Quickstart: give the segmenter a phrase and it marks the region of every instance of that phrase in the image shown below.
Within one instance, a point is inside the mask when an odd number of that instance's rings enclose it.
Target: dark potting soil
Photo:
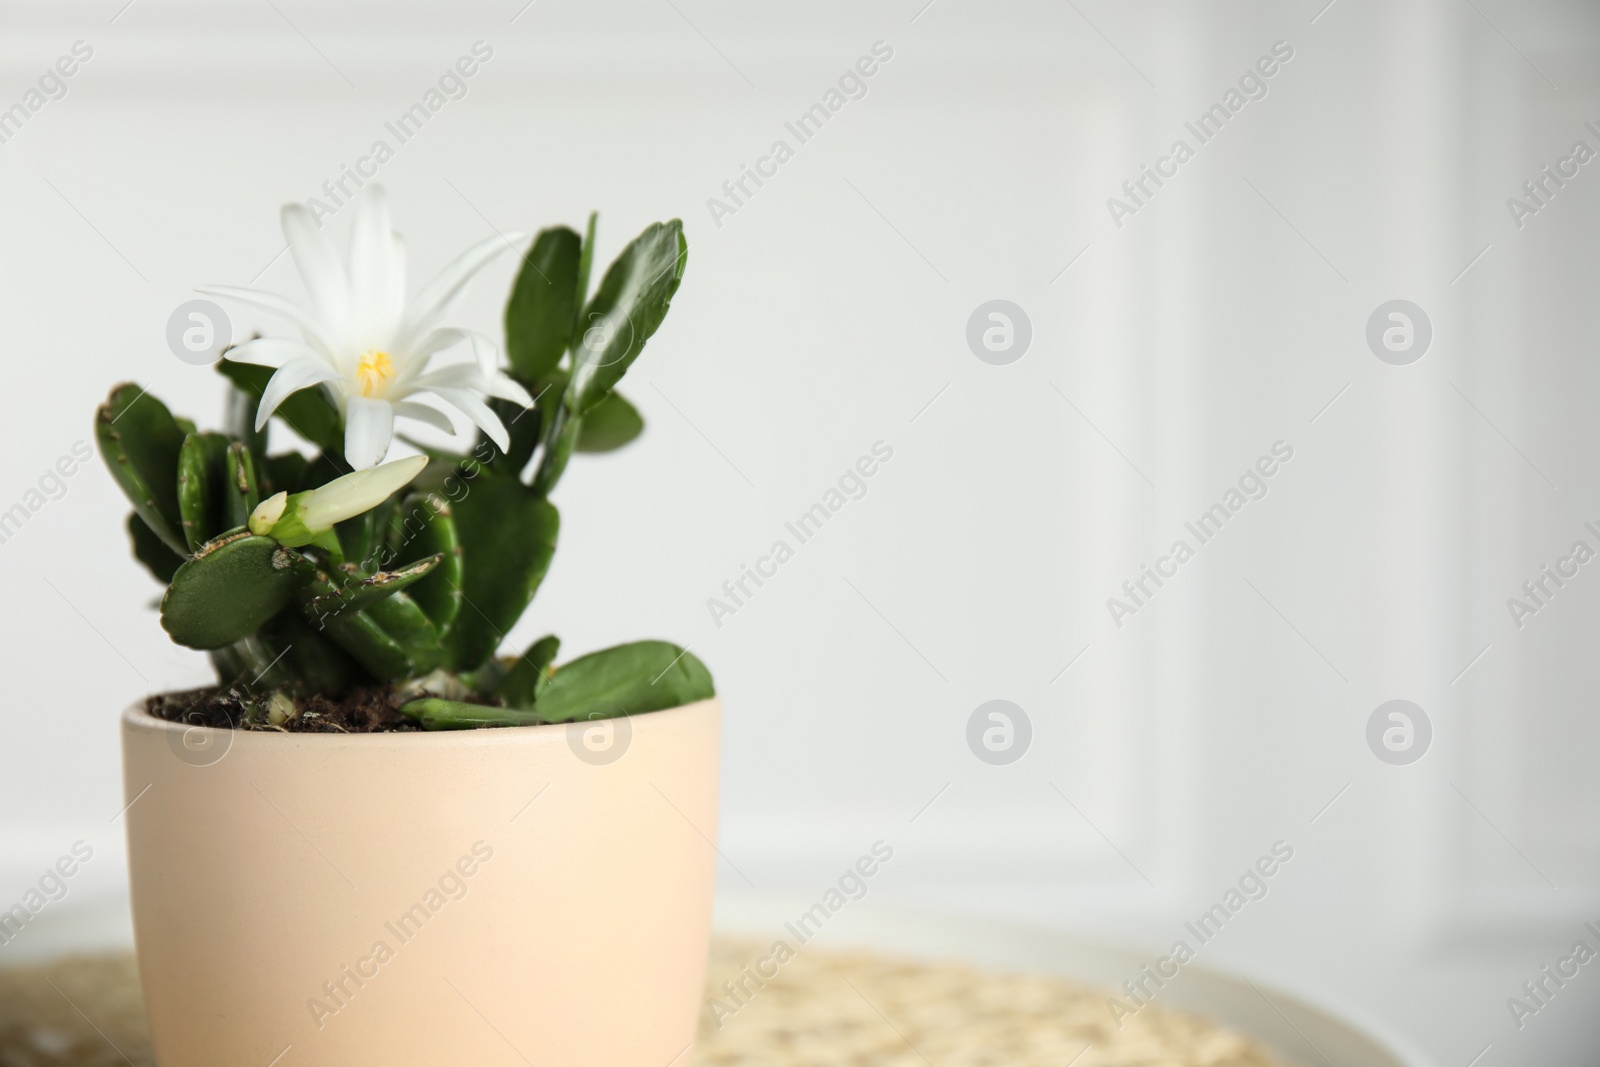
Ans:
[[[407,732],[421,730],[420,722],[400,713],[399,706],[429,693],[412,693],[402,697],[386,686],[356,688],[336,696],[319,695],[294,700],[296,715],[275,726],[268,723],[259,700],[248,706],[243,694],[233,688],[211,687],[152,696],[145,703],[150,715],[184,725],[288,732],[357,733]]]

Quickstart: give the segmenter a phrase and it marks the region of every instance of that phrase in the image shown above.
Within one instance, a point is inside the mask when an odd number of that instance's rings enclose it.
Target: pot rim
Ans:
[[[519,743],[541,744],[564,739],[570,727],[591,725],[590,721],[524,726],[489,727],[455,730],[354,733],[285,732],[273,730],[241,730],[177,723],[154,716],[147,711],[147,697],[130,704],[121,715],[123,728],[147,732],[183,734],[196,730],[229,737],[231,743],[315,746],[353,746],[377,748],[511,745]],[[700,701],[667,709],[592,721],[597,724],[625,717],[634,733],[669,729],[682,719],[708,711],[717,715],[720,711],[720,694]]]

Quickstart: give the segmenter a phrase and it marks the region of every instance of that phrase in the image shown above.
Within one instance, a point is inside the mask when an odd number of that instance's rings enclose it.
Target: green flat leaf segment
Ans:
[[[646,640],[591,653],[556,669],[535,700],[535,709],[543,722],[569,722],[637,714],[689,704],[716,695],[709,671],[692,653],[668,642]]]
[[[608,269],[596,293],[582,313],[574,349],[574,370],[568,388],[569,407],[579,415],[593,407],[616,385],[662,322],[680,283],[687,260],[687,246],[679,219],[668,222],[652,224],[630,243]]]
[[[254,455],[244,442],[235,441],[227,447],[221,528],[228,529],[246,525],[249,517],[260,501],[260,495]]]
[[[178,469],[180,452],[186,433],[162,402],[130,382],[115,388],[96,414],[95,429],[100,452],[114,478],[148,527],[175,552],[186,556],[191,549],[184,535],[178,497]]]
[[[224,434],[192,432],[184,438],[178,458],[177,493],[183,533],[190,550],[195,550],[231,526],[226,525],[229,439]],[[241,520],[232,526],[243,526]]]
[[[320,574],[300,592],[302,616],[311,629],[335,645],[379,681],[394,682],[424,674],[438,665],[443,652],[437,633],[422,612],[404,591],[391,591],[355,610],[318,611],[311,606],[316,603],[337,603],[339,591],[326,576]]]
[[[506,673],[495,689],[495,694],[512,708],[534,709],[537,695],[547,683],[551,673],[551,666],[559,652],[561,641],[552,634],[534,642]]]
[[[446,665],[455,670],[473,670],[490,658],[531,601],[551,562],[559,532],[559,512],[548,500],[514,478],[497,476],[484,471],[472,480],[466,494],[451,505],[461,549],[463,604],[448,635]]]
[[[463,554],[452,509],[445,499],[434,494],[414,493],[407,497],[390,519],[390,539],[394,559],[404,565],[428,558],[438,559],[438,565],[422,580],[409,589],[409,594],[441,635],[447,633],[462,609]]]
[[[506,307],[505,320],[508,359],[515,374],[525,381],[535,381],[555,369],[568,345],[581,296],[577,289],[583,238],[567,227],[554,227],[540,232],[525,257]]]
[[[391,571],[382,571],[367,577],[341,575],[330,582],[331,590],[312,597],[307,603],[306,612],[317,619],[347,611],[360,611],[382,599],[404,590],[426,577],[441,561],[441,556],[430,556],[410,565]]]
[[[468,703],[432,697],[413,700],[399,709],[401,713],[418,719],[426,730],[455,730],[494,726],[521,726],[538,724],[539,720],[535,713],[518,709]]]
[[[644,427],[642,417],[632,404],[616,392],[610,392],[582,417],[575,450],[584,453],[604,453],[623,447],[641,434]]]
[[[205,544],[177,570],[161,605],[161,624],[175,642],[197,649],[218,649],[248,637],[291,601],[297,591],[315,576],[315,566],[308,558],[269,539],[239,529]]]

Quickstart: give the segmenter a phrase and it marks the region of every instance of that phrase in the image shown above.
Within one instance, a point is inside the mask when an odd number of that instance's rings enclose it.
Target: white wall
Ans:
[[[218,379],[173,358],[162,337],[168,313],[202,283],[299,290],[275,226],[278,203],[312,196],[478,39],[496,50],[469,88],[381,170],[419,273],[496,229],[578,222],[595,206],[608,252],[651,219],[683,216],[692,249],[685,287],[627,386],[650,428],[633,450],[577,463],[557,496],[566,524],[555,569],[516,639],[556,629],[572,652],[646,634],[690,643],[715,671],[729,708],[722,845],[729,894],[778,902],[814,895],[879,837],[898,856],[873,889],[877,902],[1007,915],[1163,949],[1276,840],[1296,857],[1205,952],[1207,960],[1332,993],[1403,1030],[1444,1063],[1590,1064],[1600,1039],[1600,978],[1587,970],[1519,1032],[1504,1002],[1600,919],[1593,641],[1600,599],[1587,570],[1519,630],[1504,601],[1600,517],[1600,466],[1591,459],[1597,182],[1589,166],[1520,230],[1504,201],[1599,122],[1596,13],[1578,5],[1399,3],[974,5],[960,2],[758,7],[697,0],[409,5],[97,3],[11,6],[0,41],[2,107],[79,39],[95,56],[0,152],[6,388],[0,508],[9,507],[79,438],[112,381],[135,378],[201,421],[217,417]],[[0,751],[0,825],[7,893],[79,837],[103,848],[84,893],[117,891],[115,712],[147,691],[204,683],[205,661],[166,642],[148,605],[158,591],[126,557],[119,493],[93,464],[0,548],[0,580],[16,609],[0,620],[14,694]],[[1295,449],[1269,488],[1119,629],[1105,603],[1279,439]],[[705,602],[880,439],[895,456],[747,606],[715,627]],[[1115,227],[1105,202],[1280,39],[1295,56],[1142,210]],[[705,203],[879,39],[894,58],[735,215],[714,223]],[[1425,707],[1436,736],[1420,763],[1388,767],[1368,750],[1363,730],[1376,705],[1399,696]],[[1032,750],[1011,767],[980,764],[964,741],[968,715],[992,697],[1016,701],[1033,722]],[[1032,349],[1009,367],[980,363],[963,336],[973,308],[995,297],[1021,304],[1033,323]],[[1397,296],[1427,309],[1435,339],[1420,363],[1390,367],[1365,346],[1368,314]],[[477,284],[466,318],[491,329],[513,268],[508,259]]]

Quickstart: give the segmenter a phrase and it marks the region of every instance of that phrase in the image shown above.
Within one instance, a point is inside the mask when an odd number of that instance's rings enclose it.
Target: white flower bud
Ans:
[[[286,507],[288,496],[287,492],[280,492],[260,503],[251,514],[248,521],[248,527],[251,532],[259,536],[266,535],[281,517]]]

